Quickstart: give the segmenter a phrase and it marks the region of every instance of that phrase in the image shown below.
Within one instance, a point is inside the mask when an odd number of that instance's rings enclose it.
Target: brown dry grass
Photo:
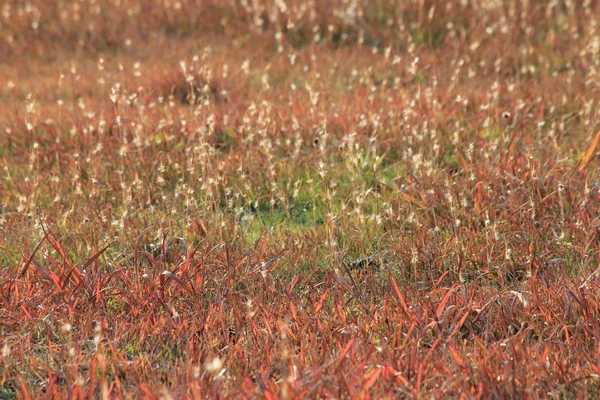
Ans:
[[[311,398],[596,398],[600,390],[600,213],[600,189],[597,136],[600,126],[600,5],[598,1],[316,1],[168,1],[100,0],[94,1],[5,1],[0,11],[0,199],[0,398],[202,398],[206,397]]]

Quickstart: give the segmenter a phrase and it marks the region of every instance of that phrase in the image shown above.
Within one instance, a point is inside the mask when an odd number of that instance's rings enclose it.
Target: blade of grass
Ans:
[[[587,166],[592,157],[597,146],[600,141],[600,130],[595,136],[595,137],[590,145],[582,157],[579,163],[579,169],[578,167],[579,172],[582,172]]]

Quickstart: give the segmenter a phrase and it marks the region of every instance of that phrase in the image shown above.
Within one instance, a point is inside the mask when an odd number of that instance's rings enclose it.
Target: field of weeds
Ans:
[[[0,6],[0,399],[31,398],[598,398],[600,389],[600,0],[529,1],[251,0],[7,0]]]

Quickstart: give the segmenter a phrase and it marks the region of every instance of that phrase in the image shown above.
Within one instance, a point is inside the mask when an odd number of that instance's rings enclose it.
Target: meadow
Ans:
[[[173,398],[598,398],[600,391],[600,0],[405,0],[54,0],[7,0],[0,9],[0,398]]]

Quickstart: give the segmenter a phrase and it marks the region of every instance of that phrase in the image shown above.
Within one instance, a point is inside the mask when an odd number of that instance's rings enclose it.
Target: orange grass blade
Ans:
[[[454,328],[450,335],[448,336],[448,340],[449,339],[454,336],[463,325],[470,314],[472,312],[469,310],[467,311],[466,311],[457,324]]]
[[[449,343],[446,347],[449,351],[456,364],[462,369],[466,367],[466,363],[465,362],[458,354],[457,350],[450,344]]]
[[[439,319],[443,310],[445,305],[449,299],[450,296],[456,288],[457,284],[455,283],[447,292],[442,299],[436,310],[436,318]]]
[[[261,262],[264,260],[264,256],[266,248],[268,234],[269,233],[265,232],[263,239],[261,243],[260,251],[259,256],[259,262]]]
[[[420,201],[414,197],[404,192],[401,191],[398,193],[408,201],[413,204],[423,209],[424,209],[428,208]]]
[[[344,348],[338,359],[338,363],[337,364],[336,369],[340,367],[342,364],[344,359],[354,344],[356,340],[356,338],[352,338]]]
[[[98,358],[97,354],[91,359],[91,364],[89,370],[89,380],[88,395],[88,399],[93,399],[94,397],[95,381],[96,373],[96,369]]]
[[[596,135],[594,139],[589,147],[584,154],[581,160],[580,161],[580,165],[578,169],[579,171],[580,172],[584,170],[591,159],[597,146],[600,141],[600,130]]]
[[[48,231],[46,235],[47,239],[55,250],[61,257],[69,269],[69,273],[65,282],[66,283],[72,274],[76,277],[77,283],[83,286],[88,293],[90,292],[89,288],[78,268],[71,263],[66,254],[59,241],[52,233]]]
[[[18,377],[18,381],[20,386],[22,398],[26,400],[30,400],[32,398],[31,397],[27,389],[27,386],[23,378],[19,375]]]
[[[402,294],[394,278],[392,278],[392,281],[396,294],[400,301],[403,310],[406,315],[413,320],[415,319],[414,315],[412,315],[408,309],[408,307]]]
[[[140,389],[144,394],[145,397],[149,399],[156,400],[158,400],[158,397],[153,394],[151,390],[147,388],[144,384],[140,384]]]
[[[381,367],[370,371],[365,374],[366,379],[363,383],[359,392],[366,396],[368,394],[368,390],[375,384],[378,378],[382,371]]]

